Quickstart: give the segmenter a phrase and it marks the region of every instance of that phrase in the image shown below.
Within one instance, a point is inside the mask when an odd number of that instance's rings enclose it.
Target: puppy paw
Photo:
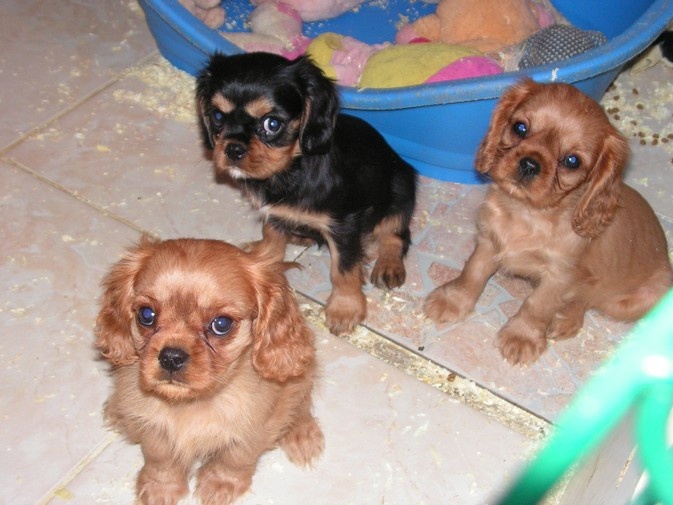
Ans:
[[[242,243],[239,247],[245,252],[251,254],[256,254],[266,258],[272,259],[273,261],[282,262],[285,258],[285,242],[275,242],[265,237],[261,240]]]
[[[372,271],[370,279],[375,286],[381,289],[393,289],[404,284],[406,276],[406,272],[404,264],[401,258],[387,258],[381,257],[376,262]]]
[[[544,335],[537,334],[536,332],[522,331],[515,322],[513,325],[508,323],[498,334],[498,347],[503,357],[510,363],[514,365],[519,365],[530,364],[537,360],[546,349],[547,345],[547,341]]]
[[[280,441],[280,445],[291,462],[299,466],[310,466],[322,453],[324,449],[324,436],[314,417],[310,417],[306,420],[295,424],[292,428]]]
[[[163,471],[157,471],[144,467],[139,473],[137,481],[137,496],[139,505],[176,505],[182,497],[186,495],[189,491],[187,480],[183,476]]]
[[[585,307],[578,304],[570,304],[565,307],[555,315],[547,331],[547,339],[562,340],[574,337],[582,328],[584,320]]]
[[[216,464],[208,464],[199,470],[197,477],[197,483],[195,494],[203,505],[230,505],[250,488],[254,467],[243,470],[230,470]]]
[[[245,252],[248,253],[252,252],[252,251],[262,243],[259,240],[257,241],[244,242],[238,245],[239,248]]]
[[[424,304],[424,312],[427,317],[437,323],[454,322],[459,321],[467,317],[474,309],[475,302],[465,295],[463,291],[452,283],[447,283],[433,290],[427,298]]]
[[[360,323],[366,318],[366,299],[363,293],[359,292],[358,294],[348,295],[344,295],[332,293],[329,299],[325,310],[326,320],[326,324],[332,334],[338,335],[352,332],[356,327]]]

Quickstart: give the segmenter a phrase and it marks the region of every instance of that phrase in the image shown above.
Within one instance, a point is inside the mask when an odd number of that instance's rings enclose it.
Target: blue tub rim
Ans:
[[[601,46],[569,59],[552,64],[490,76],[466,79],[445,83],[427,84],[391,89],[367,89],[339,86],[343,108],[358,110],[382,110],[401,109],[493,99],[498,98],[506,88],[526,76],[540,82],[564,82],[571,83],[584,81],[620,68],[647,48],[666,28],[673,19],[673,0],[655,0],[643,14],[623,32]],[[196,49],[208,55],[216,52],[239,53],[243,51],[197,19],[175,0],[139,0],[143,7],[150,9],[186,39]]]

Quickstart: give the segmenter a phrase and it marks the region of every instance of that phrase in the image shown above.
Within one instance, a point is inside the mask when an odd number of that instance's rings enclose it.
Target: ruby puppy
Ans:
[[[157,241],[144,238],[115,265],[103,280],[102,304],[97,320],[97,348],[111,364],[114,389],[104,408],[109,424],[141,447],[145,462],[137,478],[137,502],[148,505],[171,505],[187,494],[191,470],[198,465],[195,494],[204,505],[229,505],[249,488],[260,455],[278,445],[295,465],[309,465],[321,454],[324,445],[323,434],[311,413],[316,364],[312,333],[303,320],[284,275],[285,265],[271,258],[276,255],[259,248],[248,253],[221,241],[188,239]]]
[[[652,209],[642,196],[622,181],[622,173],[629,155],[628,143],[610,123],[599,104],[572,86],[565,84],[539,84],[527,79],[509,89],[496,106],[485,137],[478,150],[475,162],[477,170],[493,181],[479,210],[477,244],[459,277],[435,289],[425,301],[425,315],[437,322],[451,322],[461,320],[471,313],[489,278],[499,270],[529,279],[535,287],[519,310],[498,333],[498,346],[503,356],[513,364],[532,363],[545,351],[548,339],[566,339],[576,335],[582,327],[586,310],[596,309],[618,320],[635,320],[644,315],[671,286],[673,277],[665,235]]]

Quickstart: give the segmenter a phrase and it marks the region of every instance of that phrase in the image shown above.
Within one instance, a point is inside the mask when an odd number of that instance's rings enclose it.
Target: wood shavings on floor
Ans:
[[[534,440],[541,440],[549,434],[551,426],[547,421],[524,410],[501,398],[470,380],[460,376],[452,371],[440,366],[369,330],[363,326],[359,326],[352,334],[339,336],[360,349],[402,370],[423,382],[442,391],[457,401],[466,404],[505,425]],[[323,306],[298,295],[301,310],[305,318],[312,324],[320,328],[325,328]]]

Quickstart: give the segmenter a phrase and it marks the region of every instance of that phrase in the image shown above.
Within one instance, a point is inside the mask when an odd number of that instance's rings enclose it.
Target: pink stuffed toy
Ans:
[[[321,34],[311,41],[307,48],[306,53],[323,71],[328,78],[335,80],[338,84],[346,86],[356,86],[359,81],[362,71],[368,60],[374,53],[390,45],[390,43],[370,45],[348,36],[328,32]]]
[[[469,78],[480,77],[499,74],[503,72],[502,67],[495,61],[485,56],[466,56],[448,65],[431,76],[425,82],[426,84],[437,83]]]
[[[246,52],[252,52],[263,51],[281,55],[292,60],[302,54],[311,40],[302,34],[302,19],[298,12],[284,2],[271,1],[262,3],[252,12],[248,20],[250,27],[250,32],[221,32],[222,36]]]
[[[337,16],[360,5],[366,0],[250,0],[255,7],[249,18],[250,32],[222,32],[222,36],[246,52],[265,51],[281,55],[293,59],[302,54],[310,42],[309,38],[305,37],[302,32],[302,25],[304,21],[313,21]]]
[[[303,21],[313,21],[335,17],[343,13],[353,9],[366,1],[364,0],[282,0],[282,2],[296,11]],[[259,6],[268,3],[276,3],[278,0],[250,0],[252,5]]]
[[[179,0],[179,3],[198,19],[200,20],[210,28],[215,29],[221,27],[225,20],[226,16],[224,9],[220,5],[220,0]]]
[[[401,28],[395,39],[397,43],[406,43],[420,38],[470,47],[485,53],[494,53],[521,42],[539,30],[553,23],[555,17],[543,3],[532,0],[440,0],[435,13],[421,18],[416,21]]]

